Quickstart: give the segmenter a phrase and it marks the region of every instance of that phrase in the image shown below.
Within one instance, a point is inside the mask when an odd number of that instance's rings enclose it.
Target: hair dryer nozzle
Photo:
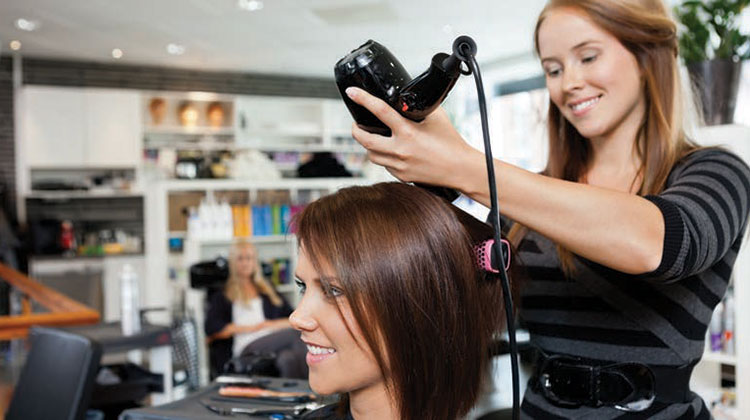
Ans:
[[[467,62],[471,56],[475,56],[477,52],[477,47],[475,41],[470,37],[465,35],[461,35],[455,40],[453,44],[453,54],[457,56],[462,61]]]

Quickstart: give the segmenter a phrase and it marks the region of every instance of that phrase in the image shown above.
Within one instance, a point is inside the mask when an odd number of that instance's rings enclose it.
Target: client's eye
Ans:
[[[327,297],[335,298],[343,295],[343,290],[335,286],[330,285],[326,285],[328,286],[324,287],[324,291]]]
[[[304,282],[297,278],[296,277],[294,281],[299,290],[299,294],[304,294],[304,293],[306,290],[306,286]]]

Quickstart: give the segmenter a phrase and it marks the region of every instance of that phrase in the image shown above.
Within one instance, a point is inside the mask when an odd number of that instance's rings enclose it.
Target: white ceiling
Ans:
[[[128,64],[144,64],[210,70],[223,70],[326,77],[332,77],[332,68],[337,60],[370,38],[387,46],[413,75],[427,68],[431,56],[437,52],[449,52],[454,38],[462,33],[472,36],[478,44],[479,63],[493,63],[512,57],[528,54],[532,48],[531,38],[536,17],[546,0],[475,0],[461,1],[439,0],[265,0],[263,9],[256,12],[241,11],[234,0],[0,0],[0,52],[9,53],[8,41],[18,40],[22,43],[21,54],[30,56],[88,60]],[[15,27],[15,20],[21,17],[38,21],[41,25],[35,32],[25,32]],[[165,51],[168,43],[185,45],[186,51],[183,56],[171,56]],[[111,57],[112,48],[120,48],[125,54],[120,60]]]

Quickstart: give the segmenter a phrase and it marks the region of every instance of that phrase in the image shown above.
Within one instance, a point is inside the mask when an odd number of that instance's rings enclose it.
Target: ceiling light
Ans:
[[[21,42],[18,40],[14,40],[10,41],[9,45],[12,50],[17,51],[21,49]]]
[[[177,44],[173,43],[169,43],[166,48],[168,53],[172,55],[181,55],[185,53],[185,47],[182,45]]]
[[[39,26],[39,22],[38,21],[30,20],[24,18],[20,18],[16,20],[15,24],[17,28],[26,31],[32,31],[36,30]]]
[[[114,48],[111,53],[113,58],[118,59],[119,59],[123,56],[123,52],[121,49],[117,48]]]
[[[238,0],[237,3],[238,8],[249,11],[257,11],[263,9],[264,6],[262,1],[258,0]]]

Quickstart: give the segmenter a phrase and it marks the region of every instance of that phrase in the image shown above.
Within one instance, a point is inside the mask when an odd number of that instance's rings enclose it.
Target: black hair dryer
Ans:
[[[346,88],[353,86],[358,87],[383,100],[405,117],[415,121],[421,121],[441,104],[460,76],[469,72],[461,69],[461,63],[476,54],[476,44],[469,36],[462,36],[453,41],[453,54],[439,53],[434,55],[430,66],[424,73],[413,79],[389,50],[377,42],[370,40],[344,57],[336,63],[334,71],[336,81],[340,94],[358,126],[369,132],[390,136],[391,130],[366,109],[352,101],[345,93]],[[450,201],[455,200],[459,194],[451,189],[420,184],[420,186]]]

